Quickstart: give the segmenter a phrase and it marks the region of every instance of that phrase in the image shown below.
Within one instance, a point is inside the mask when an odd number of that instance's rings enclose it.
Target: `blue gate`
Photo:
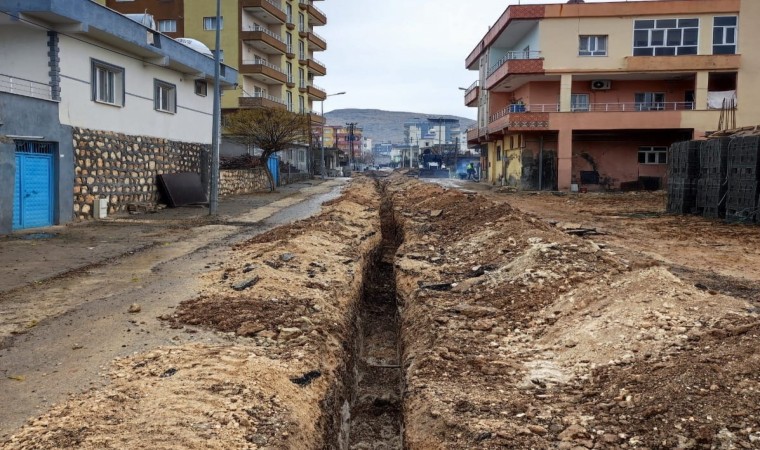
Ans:
[[[275,186],[279,186],[279,157],[276,155],[271,155],[268,160],[268,167],[273,177]]]
[[[16,141],[14,196],[13,221],[12,229],[34,228],[48,226],[53,224],[53,185],[55,144],[32,141]]]

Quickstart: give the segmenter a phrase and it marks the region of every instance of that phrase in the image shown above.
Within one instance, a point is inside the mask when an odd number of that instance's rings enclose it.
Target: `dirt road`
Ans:
[[[326,203],[320,215],[255,235],[203,248],[140,276],[152,279],[130,295],[123,286],[116,297],[102,300],[106,308],[120,313],[102,319],[90,302],[72,311],[79,329],[91,324],[103,341],[131,346],[109,365],[107,355],[101,357],[105,383],[44,408],[24,425],[4,444],[9,448],[230,448],[305,449],[328,448],[483,449],[760,448],[760,357],[756,351],[760,332],[760,282],[757,277],[759,229],[663,215],[660,194],[568,195],[499,193],[472,183],[463,191],[395,175],[387,178],[356,177],[342,197]],[[59,383],[77,372],[77,355],[98,354],[58,334],[67,359]],[[126,313],[132,298],[171,298],[159,308]],[[6,382],[21,386],[28,382],[22,374]],[[113,339],[104,336],[111,323]]]

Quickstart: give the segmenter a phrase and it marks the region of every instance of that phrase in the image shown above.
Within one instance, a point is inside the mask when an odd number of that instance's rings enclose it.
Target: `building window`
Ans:
[[[158,111],[170,113],[176,113],[176,87],[175,85],[154,79],[154,109]]]
[[[176,20],[170,19],[165,20],[160,20],[157,22],[158,26],[158,31],[165,33],[175,33],[177,30],[177,25]]]
[[[501,161],[502,159],[502,153],[501,146],[497,146],[496,151],[496,159],[497,161]]]
[[[195,94],[203,97],[207,96],[208,83],[204,80],[195,80]]]
[[[306,87],[305,73],[303,68],[299,68],[299,88],[303,89],[307,88]]]
[[[607,56],[607,40],[609,38],[605,35],[581,35],[579,38],[579,56]]]
[[[117,106],[123,106],[125,102],[124,69],[110,64],[95,60],[91,60],[91,78],[92,94],[91,99],[97,102],[109,104]]]
[[[299,112],[303,114],[304,113],[306,112],[304,96],[299,96]]]
[[[299,60],[305,60],[305,45],[303,41],[301,40],[299,40]]]
[[[635,106],[637,111],[643,111],[664,110],[665,97],[665,93],[649,92],[645,92],[643,93],[635,93]]]
[[[695,18],[687,19],[662,19],[634,20],[634,29],[633,56],[660,56],[697,55],[698,49],[699,19]]]
[[[639,147],[638,154],[638,164],[667,164],[667,147],[651,146],[647,146],[643,147]]]
[[[286,39],[287,51],[288,53],[292,53],[292,42],[293,38],[291,33],[287,32],[289,33],[286,33]]]
[[[216,17],[204,17],[203,20],[203,26],[204,30],[208,31],[211,30],[216,30]],[[223,18],[224,17],[220,17],[220,24],[219,29],[222,30],[224,25]]]
[[[589,98],[589,94],[571,94],[571,111],[576,112],[588,112],[590,109]]]
[[[286,6],[286,11],[287,23],[293,23],[292,5],[288,4]]]
[[[288,111],[293,111],[293,96],[292,92],[288,91],[286,95],[286,104]]]
[[[737,30],[738,18],[735,16],[727,16],[723,17],[714,17],[713,22],[713,54],[736,54],[737,34]]]
[[[303,13],[299,13],[299,32],[303,32],[307,31],[306,28],[305,21],[305,17]]]

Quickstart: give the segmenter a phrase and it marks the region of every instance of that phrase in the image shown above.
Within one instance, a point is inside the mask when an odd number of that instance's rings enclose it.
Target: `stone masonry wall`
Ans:
[[[220,170],[219,192],[221,196],[244,194],[269,190],[269,184],[268,179],[263,169],[259,168],[254,169],[226,170]]]
[[[87,129],[75,128],[73,135],[75,158],[74,202],[74,218],[81,220],[91,219],[93,215],[93,203],[97,197],[107,197],[109,201],[109,214],[126,210],[129,203],[141,203],[156,204],[160,201],[157,184],[157,174],[190,172],[199,173],[204,153],[209,151],[209,145],[179,142],[159,138],[135,136]]]

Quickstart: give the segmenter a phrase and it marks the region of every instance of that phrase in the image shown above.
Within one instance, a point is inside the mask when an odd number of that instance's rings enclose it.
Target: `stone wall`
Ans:
[[[109,214],[126,210],[129,203],[139,203],[156,204],[160,201],[157,183],[157,175],[168,173],[200,172],[201,162],[211,146],[200,144],[179,142],[159,138],[134,136],[87,129],[75,128],[73,132],[73,139],[75,162],[74,198],[74,216],[78,219],[91,219],[93,215],[93,203],[97,197],[107,197],[109,201]]]
[[[220,170],[219,192],[221,196],[244,194],[269,190],[269,182],[267,176],[262,168],[257,168],[253,169],[227,170]]]
[[[311,179],[311,175],[307,172],[293,173],[289,174],[286,172],[280,173],[280,185],[292,184],[305,181]]]

